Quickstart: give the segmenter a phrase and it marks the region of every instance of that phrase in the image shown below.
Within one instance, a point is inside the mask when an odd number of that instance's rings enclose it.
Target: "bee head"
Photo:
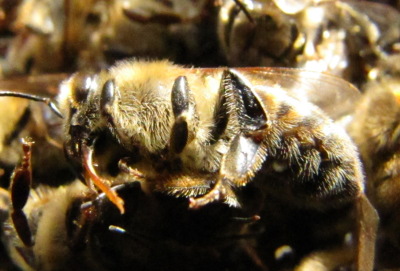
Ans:
[[[107,101],[111,99],[113,95],[110,90],[111,88],[109,81],[103,82],[101,74],[87,74],[77,73],[69,79],[62,83],[60,94],[58,98],[59,103],[65,115],[66,119],[64,128],[66,136],[65,148],[68,156],[79,159],[83,157],[82,150],[82,146],[91,146],[96,139],[106,130],[107,124],[102,113],[107,107]]]

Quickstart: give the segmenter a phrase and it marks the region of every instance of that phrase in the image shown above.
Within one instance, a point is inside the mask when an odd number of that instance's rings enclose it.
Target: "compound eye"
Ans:
[[[89,93],[92,88],[94,81],[94,77],[90,75],[86,75],[80,74],[75,76],[75,83],[73,95],[75,101],[79,103],[87,102],[87,98]]]

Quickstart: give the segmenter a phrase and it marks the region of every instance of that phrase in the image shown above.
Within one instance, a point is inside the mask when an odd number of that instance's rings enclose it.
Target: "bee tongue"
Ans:
[[[82,162],[84,166],[85,174],[85,179],[87,183],[88,187],[93,189],[93,185],[100,189],[115,206],[119,209],[121,214],[124,214],[125,210],[124,207],[124,203],[123,199],[119,197],[115,191],[111,189],[111,187],[107,184],[105,180],[101,179],[97,174],[93,166],[92,156],[93,154],[93,149],[85,144],[80,147],[82,148],[83,160]]]

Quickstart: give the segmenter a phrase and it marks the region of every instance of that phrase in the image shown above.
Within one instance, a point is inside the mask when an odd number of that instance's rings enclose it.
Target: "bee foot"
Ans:
[[[140,180],[145,178],[145,175],[141,172],[140,171],[129,166],[128,163],[127,159],[121,159],[120,161],[119,159],[118,165],[119,169],[126,173],[127,173]]]
[[[198,198],[193,198],[192,196],[189,200],[189,208],[192,209],[198,209],[206,205],[215,201],[221,201],[225,199],[225,194],[222,190],[220,186],[215,186],[211,191],[204,195]]]

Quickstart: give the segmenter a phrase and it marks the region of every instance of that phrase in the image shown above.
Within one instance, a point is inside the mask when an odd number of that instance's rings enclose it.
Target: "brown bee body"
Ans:
[[[81,208],[76,212],[85,219],[81,226],[88,225],[89,230],[77,235],[100,238],[91,227],[108,220],[108,212],[113,213],[107,226],[116,225],[111,232],[135,232],[136,222],[124,221],[131,216],[134,221],[148,218],[132,215],[130,192],[126,194],[110,187],[139,182],[141,192],[149,203],[154,195],[159,195],[167,201],[156,208],[144,207],[143,211],[155,215],[146,222],[157,228],[160,219],[168,216],[183,219],[181,228],[192,228],[197,234],[189,237],[197,240],[189,242],[196,251],[204,249],[196,243],[204,228],[193,226],[187,219],[196,221],[204,214],[211,227],[210,239],[204,239],[211,250],[232,256],[239,253],[261,268],[269,265],[267,241],[271,233],[268,219],[261,222],[261,230],[255,230],[242,224],[237,227],[230,223],[232,217],[250,217],[257,215],[277,217],[277,222],[287,221],[269,210],[274,206],[286,206],[295,213],[317,212],[319,217],[352,205],[363,218],[361,225],[371,223],[371,235],[366,236],[364,231],[360,231],[358,247],[358,269],[369,270],[373,259],[373,221],[365,221],[365,214],[373,213],[364,203],[362,174],[355,149],[345,132],[331,120],[325,112],[336,118],[348,113],[346,106],[359,96],[352,85],[326,74],[287,69],[249,68],[225,69],[196,69],[184,68],[165,61],[124,61],[98,74],[75,74],[61,84],[58,101],[64,120],[64,146],[68,159],[88,187],[84,201],[94,201],[97,190],[104,192],[103,199],[108,198],[113,204],[107,203],[107,210],[90,219]],[[250,240],[234,244],[230,249],[224,244],[221,249],[207,243],[222,232],[253,236]],[[172,223],[170,228],[161,234],[161,238],[172,235],[174,241],[179,243],[174,249],[184,249]],[[168,242],[150,249],[150,253],[158,253],[168,246]],[[176,203],[185,210],[176,215],[172,211]],[[312,244],[309,249],[299,249],[299,256],[313,251]],[[219,220],[229,229],[222,229],[212,223]],[[343,234],[358,227],[352,221]],[[137,244],[128,242],[134,254]],[[220,208],[227,210],[228,218],[220,213]],[[128,252],[126,261],[136,257]],[[148,235],[157,235],[158,230],[150,231]],[[213,210],[211,218],[205,210]],[[136,260],[127,265],[135,267]],[[209,261],[221,261],[219,257]]]
[[[347,192],[350,199],[362,192],[362,178],[356,152],[345,133],[339,128],[314,105],[287,95],[285,90],[278,86],[271,87],[265,84],[268,71],[259,70],[251,71],[213,69],[209,70],[186,69],[163,62],[121,62],[106,74],[85,78],[85,89],[74,90],[77,76],[64,83],[59,98],[62,112],[66,117],[66,148],[71,157],[84,157],[84,145],[90,145],[103,131],[109,131],[137,162],[134,166],[135,170],[144,174],[147,180],[154,179],[156,190],[176,192],[187,187],[178,188],[176,179],[183,180],[189,176],[208,176],[206,186],[222,178],[225,192],[230,194],[230,187],[243,186],[255,176],[259,179],[272,179],[266,184],[275,182],[275,174],[287,180],[298,181],[311,189],[312,198],[334,197],[334,193]],[[272,185],[281,185],[298,191],[287,193],[301,197],[299,187],[278,181]],[[241,152],[246,153],[248,161],[239,163]],[[180,92],[185,93],[184,98],[174,98]],[[171,188],[167,187],[172,179]],[[336,188],[344,189],[339,192]]]
[[[122,172],[142,182],[142,189],[148,193],[156,191],[177,197],[190,197],[189,208],[196,209],[216,201],[222,201],[231,206],[246,208],[248,196],[242,194],[243,187],[256,186],[261,192],[263,200],[251,204],[260,210],[264,209],[263,204],[273,204],[279,194],[278,205],[289,206],[295,212],[302,210],[317,210],[322,213],[348,207],[363,197],[362,175],[356,151],[350,140],[343,130],[337,126],[315,105],[341,98],[330,95],[327,86],[338,86],[338,82],[327,76],[321,75],[314,85],[300,79],[308,76],[293,70],[245,69],[186,69],[163,62],[122,62],[88,84],[88,97],[75,92],[73,86],[77,82],[74,78],[64,83],[65,91],[60,94],[61,107],[67,119],[66,144],[69,155],[80,164],[93,163],[85,158],[91,151],[96,162],[96,138],[105,132],[110,133],[127,151],[119,161]],[[316,99],[311,103],[304,97],[306,88],[311,93],[314,89],[327,89],[322,103]],[[109,179],[103,170],[90,170],[92,180]],[[372,256],[369,251],[367,259],[360,256],[360,267],[370,269]],[[115,194],[109,197],[123,212],[122,203]],[[354,231],[355,225],[351,222],[346,231]],[[262,255],[266,254],[264,245],[258,245]],[[361,251],[370,250],[361,244]],[[269,206],[262,215],[268,216]],[[356,212],[365,213],[361,207]]]

